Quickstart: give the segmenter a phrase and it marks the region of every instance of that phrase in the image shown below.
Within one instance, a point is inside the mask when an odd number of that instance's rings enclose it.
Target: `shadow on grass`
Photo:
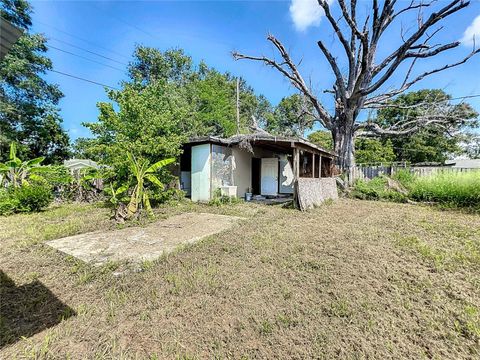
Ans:
[[[74,310],[60,301],[47,287],[37,280],[25,285],[17,286],[4,272],[0,270],[0,348],[13,343],[23,337],[29,337],[59,323],[63,320],[76,315]]]

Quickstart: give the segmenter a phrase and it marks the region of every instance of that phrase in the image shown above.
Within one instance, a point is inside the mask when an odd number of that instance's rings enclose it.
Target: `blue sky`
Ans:
[[[135,45],[140,44],[159,48],[163,50],[174,47],[183,48],[197,62],[202,60],[221,71],[227,71],[245,78],[258,94],[264,94],[274,105],[283,97],[296,91],[277,72],[258,63],[246,61],[233,61],[230,51],[237,50],[251,55],[260,54],[272,56],[275,52],[265,38],[268,33],[272,33],[286,45],[296,61],[302,59],[301,68],[304,78],[310,78],[314,88],[319,91],[332,86],[332,75],[316,44],[317,40],[322,39],[338,57],[342,55],[329,26],[308,0],[287,1],[198,1],[194,2],[152,1],[141,2],[137,1],[34,1],[33,31],[45,33],[52,47],[49,51],[55,70],[114,86],[125,78],[125,69]],[[82,136],[89,136],[89,131],[81,126],[82,122],[96,121],[98,113],[95,103],[108,100],[102,87],[50,72],[46,78],[58,84],[65,95],[60,104],[65,127],[73,139]],[[455,68],[426,79],[414,88],[442,88],[456,97],[480,93],[480,54],[461,67]],[[471,6],[443,22],[444,28],[437,38],[439,42],[455,41],[464,37],[465,30],[470,27],[469,33],[480,33],[480,0],[473,0]],[[438,57],[418,63],[417,71],[421,72],[459,59],[471,50],[471,45],[466,44]],[[379,56],[385,55],[401,42],[400,29],[407,29],[412,25],[413,17],[406,17],[402,24],[398,23],[386,34],[379,51]],[[402,71],[392,79],[387,88],[402,81]],[[71,45],[101,54],[113,60],[99,57]],[[64,52],[66,51],[103,63],[98,64]],[[469,101],[480,111],[480,97]],[[332,106],[327,95],[321,95],[327,107]],[[366,8],[369,2],[359,1],[359,9]],[[438,0],[439,6],[445,4],[445,0]],[[332,9],[338,10],[335,2]],[[400,4],[408,2],[400,0]]]

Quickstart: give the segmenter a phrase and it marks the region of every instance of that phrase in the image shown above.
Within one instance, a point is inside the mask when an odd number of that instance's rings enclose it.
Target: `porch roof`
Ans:
[[[279,150],[288,151],[295,147],[304,149],[316,153],[320,153],[324,156],[331,158],[337,157],[336,153],[322,148],[302,138],[294,137],[288,137],[276,136],[264,133],[255,133],[251,134],[235,135],[228,138],[224,138],[213,136],[192,137],[185,145],[192,145],[204,143],[214,143],[229,146],[238,145],[246,142],[254,145],[271,147]]]

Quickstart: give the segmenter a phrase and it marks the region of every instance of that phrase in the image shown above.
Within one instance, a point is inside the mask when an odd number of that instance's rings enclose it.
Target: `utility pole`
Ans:
[[[241,134],[240,133],[240,106],[239,91],[239,87],[240,81],[238,77],[237,76],[236,87],[236,113],[237,131],[237,135]]]

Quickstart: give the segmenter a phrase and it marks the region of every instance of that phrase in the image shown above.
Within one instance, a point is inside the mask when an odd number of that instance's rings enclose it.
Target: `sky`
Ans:
[[[317,45],[321,39],[342,64],[343,54],[330,27],[315,0],[292,0],[288,1],[60,1],[34,1],[33,31],[44,33],[49,39],[48,55],[53,61],[54,70],[117,88],[120,81],[126,79],[126,66],[137,43],[165,50],[171,48],[183,48],[198,64],[202,59],[211,67],[243,77],[255,90],[257,94],[263,94],[274,104],[296,91],[278,72],[257,62],[232,60],[231,52],[235,50],[250,55],[263,55],[274,57],[276,53],[265,37],[271,33],[283,42],[296,62],[301,62],[300,69],[305,79],[309,81],[328,109],[332,109],[331,98],[322,91],[332,87],[333,76]],[[59,85],[65,96],[60,103],[63,125],[72,139],[91,136],[89,131],[80,124],[98,119],[97,102],[108,101],[104,87],[50,71],[45,78]],[[472,39],[476,33],[480,46],[480,0],[473,0],[470,6],[442,22],[443,28],[436,37],[436,42],[442,43],[460,40],[462,45],[439,56],[417,62],[416,74],[448,63],[457,61],[468,54],[474,45]],[[480,94],[480,54],[464,65],[427,78],[411,89],[440,88],[456,97]],[[401,43],[401,32],[413,31],[416,18],[408,15],[395,23],[385,35],[379,47],[378,58],[388,55]],[[384,88],[388,89],[402,82],[406,70],[403,66]],[[369,1],[359,0],[359,14],[368,9]],[[480,112],[480,97],[467,100]],[[330,0],[334,14],[338,14],[338,5],[334,0]],[[407,5],[411,0],[398,0],[399,6]],[[437,7],[446,5],[446,0],[438,0]]]

